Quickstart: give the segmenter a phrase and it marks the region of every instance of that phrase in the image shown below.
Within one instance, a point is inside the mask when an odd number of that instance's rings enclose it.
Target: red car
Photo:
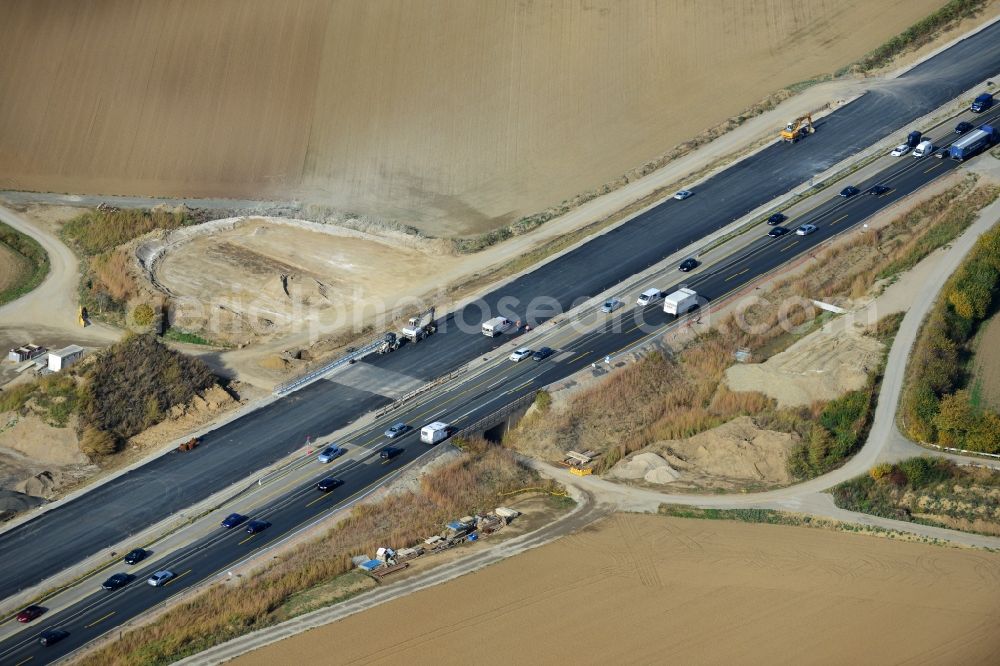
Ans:
[[[32,621],[46,612],[46,608],[36,605],[31,605],[22,610],[16,617],[18,622],[25,623]]]

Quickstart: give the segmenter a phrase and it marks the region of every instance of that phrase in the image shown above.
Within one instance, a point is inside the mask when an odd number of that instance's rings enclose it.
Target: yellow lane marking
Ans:
[[[796,240],[791,243],[787,245],[779,251],[783,253],[799,243],[799,242],[800,241]]]
[[[248,537],[241,541],[240,541],[238,545],[241,545],[251,540],[255,537],[257,536],[257,534],[253,534]]]
[[[934,169],[935,169],[941,166],[941,162],[937,162],[923,172],[923,173],[927,173]]]
[[[100,618],[85,626],[86,629],[92,627],[106,619],[114,615],[117,611],[111,611],[106,615]]]
[[[162,585],[165,587],[178,580],[192,571],[189,569],[187,570],[168,581]]]
[[[741,271],[742,272],[736,273],[725,279],[727,280],[724,281],[729,281],[738,277],[744,274],[749,271],[749,268],[745,268]]]
[[[837,223],[846,219],[850,216],[848,215],[843,215],[842,217],[838,218],[830,223],[831,226],[837,224]]]
[[[323,500],[335,494],[332,490],[331,492],[324,493],[315,499],[306,504],[307,508],[318,502]]]

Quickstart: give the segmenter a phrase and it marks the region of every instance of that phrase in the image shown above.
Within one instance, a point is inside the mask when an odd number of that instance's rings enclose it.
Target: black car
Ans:
[[[772,238],[778,238],[790,232],[787,228],[776,226],[769,231],[767,235]]]
[[[881,195],[891,191],[892,188],[885,185],[874,185],[867,190],[867,193],[871,195]]]
[[[125,564],[134,565],[147,557],[147,553],[143,548],[138,548],[131,551],[125,556],[123,560]]]
[[[69,632],[61,629],[47,629],[40,634],[39,640],[39,644],[43,646],[49,646],[54,644],[69,636]]]
[[[680,263],[679,268],[680,272],[688,272],[696,268],[701,264],[693,258],[688,258]]]
[[[532,354],[532,361],[541,361],[553,354],[553,350],[548,347],[541,347]]]
[[[122,588],[130,582],[133,578],[131,575],[123,573],[116,573],[110,577],[102,584],[102,588],[106,590],[114,590]]]
[[[247,520],[247,516],[237,513],[233,513],[228,516],[222,521],[221,526],[227,529],[235,527]]]
[[[854,196],[860,193],[860,189],[852,185],[844,188],[840,193],[840,196],[847,198]]]
[[[779,225],[787,219],[787,216],[782,213],[778,212],[771,215],[767,220],[767,224],[771,226]]]
[[[258,520],[252,520],[246,525],[245,531],[250,534],[256,534],[268,528],[271,524],[266,521]]]
[[[329,492],[342,485],[345,483],[341,480],[333,478],[323,478],[316,486],[317,490],[324,492]]]
[[[957,124],[954,130],[954,134],[963,134],[967,132],[972,130],[975,126],[971,123],[966,121],[962,121]]]
[[[383,462],[387,462],[399,455],[403,452],[403,449],[397,447],[389,446],[382,449],[379,454],[380,457]]]

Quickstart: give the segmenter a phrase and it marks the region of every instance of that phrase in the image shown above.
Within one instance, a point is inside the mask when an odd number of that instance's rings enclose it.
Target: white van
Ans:
[[[662,298],[662,294],[660,290],[655,288],[651,288],[644,291],[638,298],[636,302],[638,306],[645,306],[658,301]]]
[[[494,337],[503,333],[513,327],[513,324],[510,320],[503,317],[495,317],[482,324],[482,333],[489,337]]]
[[[913,152],[913,158],[920,158],[929,155],[934,151],[934,147],[932,141],[926,140],[919,143]]]

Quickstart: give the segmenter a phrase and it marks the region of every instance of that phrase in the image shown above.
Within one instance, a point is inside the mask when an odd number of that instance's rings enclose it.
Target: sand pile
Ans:
[[[780,407],[807,405],[818,400],[830,400],[848,391],[860,389],[866,385],[870,373],[878,367],[883,351],[883,344],[843,324],[840,318],[829,323],[821,329],[799,340],[786,350],[773,356],[763,363],[734,365],[727,370],[725,378],[729,388],[735,391],[759,391],[777,400]]]
[[[613,467],[610,473],[612,477],[628,480],[636,480],[641,479],[649,483],[658,484],[665,484],[674,482],[680,477],[680,473],[671,467],[667,460],[655,453],[649,452],[641,452],[621,461]]]
[[[650,449],[660,452],[667,463],[673,468],[680,471],[684,480],[696,483],[712,481],[727,482],[751,481],[768,485],[788,484],[793,480],[786,469],[786,462],[790,451],[798,441],[798,437],[792,434],[759,429],[750,417],[740,417],[727,423],[684,440],[672,440],[654,444]],[[714,487],[719,487],[717,483],[706,483]]]

